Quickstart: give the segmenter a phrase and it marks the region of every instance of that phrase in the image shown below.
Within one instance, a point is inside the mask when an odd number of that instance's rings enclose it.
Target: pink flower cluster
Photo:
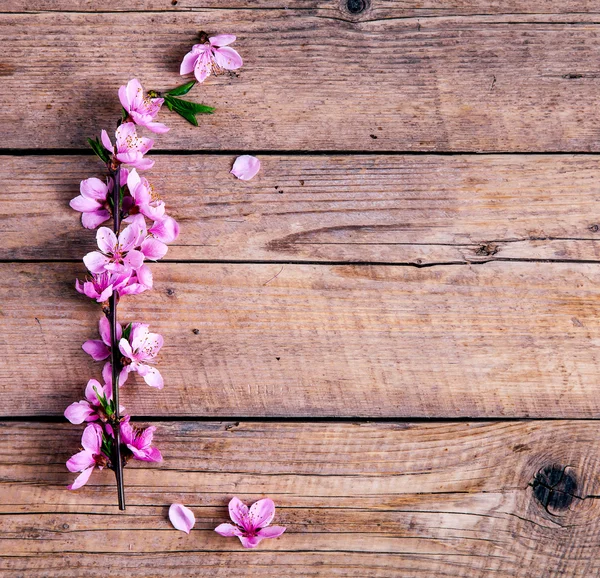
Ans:
[[[117,233],[106,226],[99,227],[96,235],[97,249],[85,255],[83,261],[89,273],[85,281],[76,281],[76,291],[102,304],[107,316],[99,320],[100,339],[87,340],[82,349],[97,361],[107,360],[112,355],[111,324],[108,318],[110,307],[108,301],[112,296],[115,304],[121,296],[139,294],[153,287],[153,278],[147,262],[160,260],[168,251],[167,244],[175,240],[179,233],[179,224],[166,213],[165,205],[146,178],[139,175],[137,171],[151,168],[155,162],[144,156],[154,144],[152,139],[138,136],[136,124],[157,133],[165,133],[169,128],[155,121],[164,99],[147,97],[138,80],[134,79],[118,90],[124,113],[124,121],[117,127],[114,146],[106,131],[102,131],[101,142],[109,153],[107,165],[113,175],[104,182],[94,176],[81,182],[80,195],[71,201],[70,206],[81,213],[84,228],[93,229],[113,217],[116,203],[125,227]],[[120,435],[120,449],[125,463],[130,459],[154,462],[163,460],[160,451],[151,445],[156,427],[138,428],[131,424],[129,415],[121,415],[125,408],[115,406],[112,378],[112,365],[108,361],[102,371],[103,384],[93,378],[88,381],[83,399],[70,405],[65,411],[65,416],[73,425],[88,422],[81,440],[82,450],[67,461],[69,471],[80,474],[69,489],[76,489],[86,484],[95,468],[112,467],[116,442],[115,427]],[[139,374],[149,386],[160,389],[164,386],[162,375],[153,365],[163,344],[162,335],[150,332],[148,324],[133,322],[124,327],[117,323],[115,329],[122,368],[119,375],[119,388],[125,383],[132,372]],[[114,202],[117,173],[119,182],[119,203]]]

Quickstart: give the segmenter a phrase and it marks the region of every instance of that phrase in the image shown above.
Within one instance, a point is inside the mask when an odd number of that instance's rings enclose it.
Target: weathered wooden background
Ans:
[[[600,575],[599,469],[600,207],[600,5],[590,0],[254,0],[3,0],[0,16],[0,186],[0,577],[318,576],[329,577],[591,577]],[[161,363],[166,389],[152,392],[139,379],[123,393],[132,414],[159,426],[157,441],[167,459],[160,465],[136,463],[125,471],[129,509],[118,513],[112,473],[100,472],[86,488],[71,494],[64,461],[77,446],[81,428],[64,423],[62,411],[100,370],[79,347],[96,333],[97,306],[74,291],[73,278],[84,273],[81,257],[94,243],[68,205],[83,178],[102,174],[84,143],[118,116],[117,87],[134,77],[157,90],[178,84],[178,65],[200,31],[236,34],[245,67],[194,89],[192,96],[219,109],[196,129],[169,115],[170,133],[158,137],[151,178],[182,225],[181,237],[154,271],[157,290],[125,302],[122,315],[128,320],[148,320],[166,338]],[[289,532],[251,552],[213,532],[233,494],[249,502],[267,495],[278,503],[277,519]],[[174,500],[192,507],[199,521],[189,537],[172,529],[165,513]],[[256,153],[264,165],[258,177],[244,184],[227,173],[239,152]]]

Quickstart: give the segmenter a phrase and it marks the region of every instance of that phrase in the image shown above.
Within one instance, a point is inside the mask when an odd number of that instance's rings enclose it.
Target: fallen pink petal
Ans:
[[[250,180],[258,173],[261,167],[259,159],[253,156],[247,155],[243,155],[238,157],[237,157],[230,172],[232,174],[241,180]]]
[[[169,509],[169,518],[174,528],[189,534],[195,523],[195,517],[192,511],[181,503],[173,503]]]

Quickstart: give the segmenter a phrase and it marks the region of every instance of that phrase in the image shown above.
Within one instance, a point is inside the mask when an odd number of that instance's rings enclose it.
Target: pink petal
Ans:
[[[129,138],[135,140],[137,137],[135,124],[131,122],[127,122],[120,125],[117,129],[115,133],[118,148],[119,152],[128,148],[127,142]]]
[[[115,234],[110,228],[106,227],[102,227],[98,229],[97,236],[97,243],[100,250],[104,253],[111,254],[115,248],[118,243],[117,238]]]
[[[79,195],[71,200],[69,204],[71,208],[77,211],[82,212],[92,212],[102,208],[102,205],[95,200]]]
[[[66,463],[66,467],[72,472],[80,472],[86,469],[91,466],[93,467],[95,463],[94,457],[92,452],[85,450],[83,450],[72,456]]]
[[[233,497],[230,501],[228,505],[229,512],[231,520],[240,527],[245,528],[248,524],[248,507],[236,497]]]
[[[137,187],[141,182],[141,179],[136,169],[132,169],[129,173],[127,179],[127,186],[131,195],[134,196],[134,192]]]
[[[257,536],[248,537],[241,535],[243,536],[239,536],[239,538],[244,548],[252,549],[253,548],[257,547],[262,540],[262,537],[257,535]]]
[[[146,265],[141,266],[136,272],[138,281],[144,285],[149,288],[153,288],[153,279],[152,274],[150,268]]]
[[[275,505],[273,501],[267,498],[268,499],[262,499],[254,503],[249,510],[249,514],[248,517],[250,522],[254,528],[262,528],[269,525],[273,519],[275,514]]]
[[[96,361],[104,360],[109,357],[110,353],[110,348],[101,341],[99,340],[88,340],[83,344],[82,349]]]
[[[129,113],[131,109],[129,101],[127,94],[127,86],[123,85],[119,87],[118,93],[119,99],[122,106]]]
[[[104,182],[97,178],[94,177],[81,181],[80,188],[81,195],[87,198],[93,199],[101,201],[105,201],[109,192],[108,187]]]
[[[179,503],[173,503],[169,509],[169,518],[174,528],[189,534],[195,523],[195,517],[193,513],[190,509]]]
[[[96,211],[83,213],[81,218],[82,224],[85,228],[90,229],[95,229],[99,225],[109,219],[111,215],[108,210],[103,209]]]
[[[99,321],[99,332],[102,339],[105,344],[109,347],[111,346],[111,329],[110,322],[107,317],[103,316]],[[118,322],[116,325],[116,335],[118,340],[120,340],[122,335],[122,327]]]
[[[231,524],[227,523],[223,523],[218,526],[214,531],[223,536],[228,537],[238,536],[241,534],[241,530],[237,527]]]
[[[81,401],[77,402],[74,402],[65,409],[64,414],[65,418],[73,424],[77,425],[87,421],[89,417],[95,414],[94,410],[87,401]]]
[[[98,251],[93,251],[84,256],[83,261],[86,267],[90,272],[95,273],[100,273],[104,271],[106,266],[110,261],[110,259]]]
[[[102,129],[101,136],[101,140],[104,146],[109,152],[113,153],[114,149],[109,137],[106,131]]]
[[[144,260],[144,254],[137,250],[131,250],[123,260],[125,265],[132,268],[132,269],[136,269],[140,268],[143,264]]]
[[[154,160],[142,158],[139,158],[134,160],[128,161],[124,161],[141,170],[149,170],[154,166],[155,162]]]
[[[95,454],[99,454],[101,450],[103,436],[101,426],[97,424],[90,424],[85,429],[82,435],[81,443],[84,449]]]
[[[83,486],[88,482],[91,475],[94,469],[94,466],[91,466],[83,471],[74,481],[68,488],[70,490],[74,490],[78,489]]]
[[[170,129],[171,128],[162,123],[155,122],[151,122],[144,125],[152,132],[158,134],[163,134],[169,131]]]
[[[134,248],[137,242],[139,235],[139,227],[134,224],[129,225],[119,234],[118,241],[123,251],[129,251]]]
[[[86,385],[85,394],[86,400],[90,403],[95,405],[99,405],[98,394],[103,395],[104,393],[104,389],[102,385],[95,379],[90,379]],[[96,389],[98,393],[96,393]]]
[[[195,77],[198,82],[203,82],[210,74],[212,66],[212,58],[209,52],[203,52],[197,60],[195,67],[194,72]]]
[[[260,529],[257,533],[261,538],[276,538],[282,535],[286,530],[286,528],[282,526],[270,526],[265,528]]]
[[[212,46],[222,47],[228,45],[236,41],[236,36],[228,34],[221,34],[209,38],[209,41]]]
[[[230,47],[223,47],[214,49],[214,59],[218,66],[227,70],[235,70],[241,67],[243,64],[242,58],[237,51]]]
[[[145,382],[150,386],[161,390],[164,386],[164,382],[162,377],[160,373],[156,368],[140,363],[138,366],[137,372],[143,377]]]
[[[133,79],[128,82],[126,87],[126,91],[128,100],[132,109],[139,108],[143,104],[143,100],[144,94],[143,87],[138,79]]]
[[[157,239],[150,237],[144,240],[140,248],[141,252],[144,254],[145,258],[152,260],[158,260],[162,258],[167,253],[168,249],[167,245],[163,243]]]
[[[192,50],[185,55],[181,64],[180,69],[180,75],[184,75],[191,74],[194,70],[195,65],[197,60],[199,56],[199,53]]]
[[[133,359],[133,351],[129,342],[125,339],[121,339],[119,343],[119,347],[120,351],[123,355],[129,359]]]
[[[179,224],[171,217],[167,216],[159,221],[155,222],[149,231],[156,239],[165,243],[173,242],[179,236]]]
[[[238,157],[237,157],[230,172],[240,180],[250,180],[260,171],[260,161],[255,157],[248,155],[243,155]]]

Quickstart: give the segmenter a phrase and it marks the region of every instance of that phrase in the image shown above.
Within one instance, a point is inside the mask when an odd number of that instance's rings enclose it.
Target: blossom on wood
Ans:
[[[174,503],[169,507],[169,518],[174,527],[179,530],[189,534],[195,523],[195,517],[192,511],[182,504]]]
[[[94,423],[87,426],[84,431],[81,440],[82,450],[70,458],[66,463],[67,468],[74,473],[80,472],[80,474],[68,488],[72,490],[78,489],[87,483],[94,469],[97,467],[101,470],[107,463],[107,457],[102,453],[103,435],[103,431],[100,425]]]
[[[128,225],[117,237],[113,231],[107,227],[99,227],[97,234],[97,242],[99,250],[88,253],[83,260],[88,270],[92,273],[100,273],[106,270],[119,273],[128,273],[141,267],[144,261],[144,254],[135,248],[140,245],[140,228],[135,225]]]
[[[221,74],[226,70],[235,70],[241,67],[243,63],[241,56],[232,48],[228,45],[232,43],[236,40],[236,36],[232,35],[223,34],[208,38],[207,42],[194,45],[191,51],[185,55],[180,67],[180,74],[184,76],[193,72],[198,82],[203,82],[211,73],[215,75]]]
[[[155,133],[165,133],[170,129],[165,125],[154,121],[164,101],[164,98],[150,98],[144,91],[140,82],[136,79],[131,79],[126,86],[120,86],[118,93],[120,101],[124,109],[136,125],[143,126]]]
[[[163,379],[159,371],[148,363],[153,363],[163,344],[163,337],[159,334],[149,332],[149,325],[140,323],[132,323],[130,333],[129,340],[122,338],[119,343],[119,349],[124,358],[124,364],[123,371],[130,372],[135,371],[144,379],[147,384],[162,390],[164,384]]]
[[[127,180],[127,186],[135,207],[137,207],[140,213],[145,216],[154,221],[160,220],[165,215],[165,203],[159,199],[146,178],[139,176],[136,169],[132,169],[129,173]]]
[[[157,462],[162,461],[162,455],[158,449],[151,447],[156,426],[152,426],[144,428],[135,427],[130,424],[130,416],[124,416],[120,424],[121,442],[126,445],[133,455],[134,459],[150,462]]]
[[[94,274],[87,278],[83,283],[76,279],[75,287],[78,292],[85,295],[90,298],[94,299],[99,303],[105,302],[114,292],[121,294],[141,293],[144,290],[151,287],[145,287],[139,290],[137,288],[127,290],[126,288],[133,284],[131,280],[133,275],[130,273],[114,273],[107,271]]]
[[[121,124],[115,132],[116,144],[114,148],[106,131],[102,130],[101,135],[101,139],[104,146],[107,150],[114,154],[117,160],[122,163],[128,164],[141,170],[150,169],[154,165],[154,161],[143,157],[152,148],[154,141],[149,138],[137,136],[135,124],[130,122]]]
[[[93,177],[81,181],[80,186],[80,195],[72,199],[69,204],[73,209],[82,213],[82,225],[86,228],[93,229],[110,218],[111,214],[109,208],[107,198],[110,191],[109,186],[98,178]]]
[[[264,538],[277,538],[285,532],[286,528],[281,526],[269,526],[273,519],[275,514],[275,503],[270,499],[262,499],[256,502],[249,508],[235,496],[229,503],[229,511],[230,517],[234,524],[224,523],[215,528],[215,532],[227,537],[237,536],[245,548],[255,548]]]

